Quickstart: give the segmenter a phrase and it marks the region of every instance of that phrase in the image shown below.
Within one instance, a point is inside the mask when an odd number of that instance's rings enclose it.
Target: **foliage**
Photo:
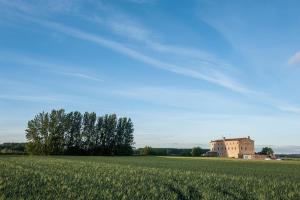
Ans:
[[[4,144],[0,144],[0,154],[25,154],[25,143],[2,143]]]
[[[199,147],[193,147],[191,153],[192,156],[201,156],[202,152],[202,149]]]
[[[152,148],[153,147],[147,146],[146,146],[140,150],[140,155],[146,156],[149,155],[155,155],[155,153]]]
[[[162,156],[191,156],[191,153],[192,149],[188,149],[170,148],[152,148],[152,153],[153,155]],[[140,149],[136,149],[134,152],[135,155],[141,155],[141,151],[143,151],[143,148],[138,148]],[[201,154],[203,154],[210,150],[208,149],[201,149]]]
[[[265,155],[273,155],[274,153],[273,149],[269,147],[265,147],[261,149],[263,150],[260,152],[260,154]]]
[[[118,119],[116,115],[114,114],[97,117],[96,113],[92,112],[92,113],[85,112],[83,115],[78,111],[67,113],[62,109],[58,110],[53,110],[49,113],[42,112],[36,115],[34,119],[29,121],[26,131],[26,137],[28,142],[26,148],[28,153],[38,155],[50,155],[73,154],[104,155],[128,155],[132,154],[133,136],[133,124],[130,118],[123,117]]]
[[[14,157],[6,156],[0,156],[0,199],[9,199],[13,200],[22,199],[94,199],[128,199],[132,200],[139,199],[213,199],[217,200],[221,199],[234,200],[270,199],[275,200],[300,199],[300,161],[252,161],[204,158],[162,157],[143,157],[139,156],[119,157],[49,156],[25,156]]]

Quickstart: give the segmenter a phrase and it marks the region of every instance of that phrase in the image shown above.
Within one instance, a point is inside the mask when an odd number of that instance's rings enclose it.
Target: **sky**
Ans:
[[[255,140],[257,150],[266,145],[273,147],[277,153],[300,153],[300,93],[298,88],[300,84],[300,24],[299,1],[256,0],[252,1],[190,0],[186,1],[160,0],[43,0],[0,0],[0,142],[25,142],[25,131],[28,121],[40,112],[63,108],[67,111],[95,112],[99,115],[110,113],[129,117],[133,120],[135,128],[135,147],[141,147],[147,145],[154,147],[189,147],[198,146],[207,147],[210,140],[226,137],[250,137]]]

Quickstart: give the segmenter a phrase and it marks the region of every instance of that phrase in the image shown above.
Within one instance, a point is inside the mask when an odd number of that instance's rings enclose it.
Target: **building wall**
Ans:
[[[235,139],[237,140],[232,139],[228,139],[213,141],[210,144],[210,150],[218,153],[218,156],[222,157],[241,158],[244,156],[242,155],[252,155],[255,153],[254,150],[254,141],[249,138],[243,138],[241,139]]]

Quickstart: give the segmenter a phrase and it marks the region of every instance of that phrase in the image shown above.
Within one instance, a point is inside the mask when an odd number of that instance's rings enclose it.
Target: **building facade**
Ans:
[[[256,154],[255,153],[254,144],[254,140],[250,139],[249,135],[248,137],[242,138],[230,138],[228,139],[224,137],[223,139],[211,141],[210,144],[210,151],[212,152],[216,152],[218,156],[222,157],[237,158],[246,158],[244,157],[251,159],[252,155]]]

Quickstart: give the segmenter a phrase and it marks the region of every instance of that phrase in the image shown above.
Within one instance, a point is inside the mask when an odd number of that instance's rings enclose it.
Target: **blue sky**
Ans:
[[[54,108],[64,108],[68,111],[94,111],[99,114],[112,113],[133,118],[135,126],[135,139],[137,148],[148,144],[154,147],[191,147],[197,145],[206,147],[209,141],[223,136],[232,137],[250,136],[256,141],[257,149],[264,145],[272,145],[281,152],[300,152],[300,93],[298,88],[300,84],[300,24],[299,1],[195,1],[121,0],[117,1],[69,0],[36,1],[0,0],[0,142],[24,141],[27,121],[40,111],[49,111]]]

